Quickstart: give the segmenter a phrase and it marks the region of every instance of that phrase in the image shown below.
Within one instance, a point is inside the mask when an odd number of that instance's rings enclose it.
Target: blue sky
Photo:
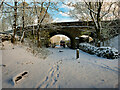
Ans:
[[[69,10],[73,10],[74,8],[73,7],[69,7],[61,3],[59,3],[57,6],[58,7],[60,11],[61,11],[63,12],[53,11],[53,12],[50,10],[48,11],[52,17],[53,18],[53,22],[65,22],[77,20],[73,18],[68,15],[69,14]],[[10,1],[10,2],[12,5],[14,0],[5,0],[6,2]],[[34,0],[32,0],[24,0],[29,3],[30,2]],[[68,0],[63,1],[66,2],[68,2]],[[21,1],[23,0],[18,0]],[[38,1],[40,0],[36,0]],[[59,0],[59,2],[61,1]]]
[[[60,0],[62,1],[58,0],[50,0],[53,1],[60,2],[57,6],[58,7],[60,11],[63,11],[61,12],[54,11],[52,12],[49,8],[49,11],[48,11],[51,16],[52,16],[53,20],[53,22],[65,22],[74,21],[78,21],[78,20],[72,17],[70,17],[69,12],[69,11],[74,9],[74,7],[72,7],[65,5],[62,3],[61,4],[61,1],[68,4],[68,3],[73,2],[71,3],[75,3],[79,1],[80,2],[82,2],[82,0]],[[9,2],[12,4],[14,4],[14,0],[6,0],[4,1],[8,3]],[[27,3],[33,2],[34,0],[25,0]],[[44,1],[42,0],[36,0],[38,2]],[[20,4],[20,1],[22,2],[23,0],[17,0],[18,1],[19,1]],[[116,1],[118,0],[111,0],[115,2]],[[104,0],[107,1],[109,0]],[[89,0],[85,0],[87,1]],[[91,0],[93,1],[95,0]],[[1,0],[0,1],[1,3]]]
[[[76,19],[71,17],[69,14],[69,11],[74,9],[74,7],[70,7],[65,5],[61,3],[60,4],[59,2],[58,7],[60,11],[60,12],[55,11],[54,13],[53,11],[53,20],[54,18],[53,22],[65,22],[72,21],[76,21]]]

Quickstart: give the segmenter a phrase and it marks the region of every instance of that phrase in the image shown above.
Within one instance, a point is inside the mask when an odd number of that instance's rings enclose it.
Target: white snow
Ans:
[[[88,53],[97,55],[97,56],[111,59],[119,58],[119,53],[117,49],[110,47],[96,47],[88,43],[80,43],[79,46],[80,49]]]
[[[85,38],[89,38],[89,42],[93,41],[93,38],[87,35],[83,35],[79,37]]]
[[[116,48],[118,50],[120,47],[118,44],[119,44],[119,39],[120,35],[117,36],[107,41],[105,41],[105,46],[108,46]]]
[[[82,35],[81,37],[86,38],[90,37],[87,35]]]
[[[76,60],[76,50],[74,50],[67,48],[47,48],[49,49],[46,49],[50,51],[50,55],[48,55],[48,57],[44,59],[37,56],[35,56],[30,52],[28,52],[27,47],[22,45],[13,45],[8,42],[5,42],[4,45],[5,50],[2,50],[3,54],[2,52],[3,59],[2,60],[2,64],[6,65],[6,67],[1,66],[0,65],[0,69],[2,67],[2,87],[5,88],[113,88],[118,86],[118,59],[115,59],[113,60],[101,58],[93,55],[88,54],[80,50],[79,52],[80,58]],[[28,77],[26,77],[19,82],[15,85],[14,84],[12,80],[16,75],[20,75],[19,74],[24,71],[28,71]],[[63,52],[58,52],[61,51]]]
[[[51,22],[53,23],[57,22],[55,23],[60,22],[68,22],[79,21],[78,19],[70,19],[72,18],[68,19],[70,18],[65,19],[63,18],[64,19],[58,18],[55,19]]]

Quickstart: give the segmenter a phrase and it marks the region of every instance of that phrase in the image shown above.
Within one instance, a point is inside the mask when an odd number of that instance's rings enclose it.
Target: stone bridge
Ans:
[[[62,22],[60,23],[52,23],[52,27],[53,26],[51,29],[49,25],[47,25],[45,26],[45,30],[49,32],[50,37],[55,36],[53,35],[61,34],[65,35],[70,38],[71,42],[71,48],[74,48],[72,49],[76,48],[77,43],[76,42],[75,38],[78,37],[79,37],[84,34],[86,34],[90,35],[92,31],[93,33],[95,31],[93,23],[92,25],[91,22],[87,23],[88,22]]]
[[[68,36],[71,40],[71,48],[76,48],[76,42],[75,37],[79,37],[84,34],[90,35],[92,33],[90,32],[95,32],[95,30],[94,25],[92,21],[87,22],[85,21],[79,21],[75,22],[61,22],[53,23],[45,25],[42,25],[42,27],[41,31],[44,31],[49,32],[50,37],[51,37],[58,34],[62,34]],[[28,31],[33,31],[33,27],[36,32],[37,28],[37,25],[33,25],[25,27],[25,29],[23,30]],[[116,26],[115,27],[115,22],[119,23],[117,22],[120,20],[114,20],[116,21],[112,21],[113,22],[109,25],[111,28],[115,28],[118,32],[119,30],[119,26]],[[17,33],[18,35],[21,31],[22,33],[22,27],[17,27]],[[110,21],[104,21],[102,22],[103,24],[106,23],[112,22]],[[8,33],[12,33],[13,30],[9,30],[11,31],[8,31]],[[118,27],[118,29],[116,28],[117,27]]]
[[[65,35],[70,38],[71,42],[71,47],[72,49],[76,48],[76,42],[75,38],[78,37],[79,37],[84,34],[86,34],[90,35],[92,31],[93,33],[95,31],[93,23],[89,21],[90,22],[80,21],[82,22],[78,21],[80,22],[65,22],[53,23],[45,25],[42,26],[44,27],[40,30],[43,31],[49,32],[50,37],[54,36],[55,35],[60,34]],[[26,31],[33,30],[33,26],[27,26],[25,29]],[[37,25],[35,25],[34,28],[37,29]],[[17,29],[20,30],[20,28]]]

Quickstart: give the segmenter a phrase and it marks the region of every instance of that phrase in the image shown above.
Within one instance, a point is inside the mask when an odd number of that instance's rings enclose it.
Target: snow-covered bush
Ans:
[[[84,51],[91,54],[95,54],[97,49],[98,49],[98,48],[87,43],[80,43],[79,48]]]
[[[119,57],[119,54],[117,49],[109,47],[96,47],[87,43],[80,43],[79,46],[80,49],[90,54],[92,54],[97,55],[97,56],[106,58],[110,59],[114,59]]]

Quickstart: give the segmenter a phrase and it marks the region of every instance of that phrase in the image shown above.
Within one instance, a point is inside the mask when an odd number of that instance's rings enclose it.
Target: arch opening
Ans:
[[[70,40],[70,44],[69,48],[74,49],[75,47],[75,38],[74,34],[71,34],[71,32],[69,32],[61,30],[59,30],[50,32],[49,33],[50,38],[55,35],[61,34],[67,36]]]
[[[56,48],[71,48],[71,39],[67,36],[63,34],[56,34],[52,36],[51,37],[50,39],[51,47]]]

